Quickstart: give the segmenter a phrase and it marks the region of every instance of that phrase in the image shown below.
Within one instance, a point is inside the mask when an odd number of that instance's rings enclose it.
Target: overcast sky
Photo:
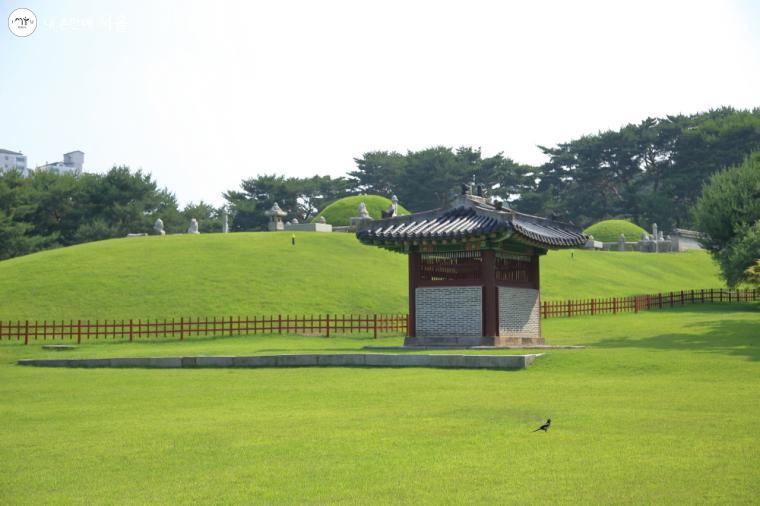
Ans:
[[[0,38],[0,148],[24,151],[31,166],[62,159],[62,153],[77,149],[85,152],[85,171],[102,172],[119,163],[150,173],[183,203],[202,200],[221,205],[223,191],[237,187],[242,179],[264,173],[306,176],[317,174],[343,175],[354,168],[353,158],[371,150],[415,150],[436,145],[481,147],[486,155],[501,152],[519,162],[537,164],[544,160],[536,145],[550,145],[653,116],[702,111],[723,105],[745,108],[760,106],[760,8],[751,1],[510,2],[460,1],[286,1],[248,2],[66,1],[0,0],[6,18],[15,7],[28,7],[37,15],[38,29],[30,37],[17,38],[5,27]]]

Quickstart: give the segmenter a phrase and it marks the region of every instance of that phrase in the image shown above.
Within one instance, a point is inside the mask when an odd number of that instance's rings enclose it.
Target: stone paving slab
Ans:
[[[543,354],[515,355],[472,355],[450,354],[396,354],[371,353],[367,354],[300,354],[249,356],[206,356],[184,357],[147,357],[84,359],[21,359],[17,365],[47,367],[177,368],[251,368],[274,367],[418,367],[480,369],[501,369],[506,370],[525,369]]]
[[[585,345],[545,345],[516,345],[494,346],[486,346],[482,345],[474,346],[457,346],[443,345],[415,346],[391,346],[371,345],[365,346],[361,349],[368,350],[402,350],[413,351],[436,350],[493,350],[516,349],[536,349],[540,350],[563,349],[586,349]]]

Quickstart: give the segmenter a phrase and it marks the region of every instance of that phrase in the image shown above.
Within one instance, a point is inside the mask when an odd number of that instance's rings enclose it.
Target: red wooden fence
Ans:
[[[633,312],[637,313],[643,310],[656,309],[691,304],[697,304],[721,302],[748,302],[760,300],[760,289],[731,290],[723,289],[701,289],[693,290],[610,298],[555,301],[544,301],[541,306],[541,313],[543,318],[558,317],[567,317],[610,313]]]
[[[82,342],[92,340],[138,340],[154,338],[184,338],[242,335],[301,334],[327,336],[338,334],[371,333],[376,338],[381,334],[393,334],[406,333],[408,325],[408,314],[339,315],[296,316],[284,315],[255,317],[187,318],[132,320],[55,320],[51,322],[34,320],[0,321],[0,340],[35,341],[57,340]],[[541,314],[543,318],[631,312],[690,304],[760,301],[760,289],[748,290],[703,289],[695,290],[610,298],[557,301],[544,301],[541,305]]]
[[[256,317],[228,317],[130,320],[92,320],[14,321],[0,321],[0,340],[23,340],[25,344],[37,340],[53,340],[81,342],[91,340],[138,340],[154,338],[184,338],[263,334],[297,334],[330,336],[338,334],[371,333],[376,339],[379,334],[406,333],[409,318],[404,314],[345,315],[284,315]]]

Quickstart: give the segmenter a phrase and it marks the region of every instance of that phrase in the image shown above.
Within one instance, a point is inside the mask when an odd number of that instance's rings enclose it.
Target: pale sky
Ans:
[[[37,15],[38,27],[30,37],[16,38],[6,27],[0,28],[0,148],[24,151],[31,166],[61,160],[64,151],[84,150],[86,172],[103,172],[116,163],[142,169],[176,194],[181,203],[203,200],[221,205],[223,191],[237,188],[242,179],[265,173],[305,176],[316,174],[342,175],[354,169],[353,158],[372,150],[416,150],[436,145],[481,147],[486,156],[501,152],[519,162],[537,164],[545,160],[536,145],[550,145],[654,116],[702,111],[724,105],[745,108],[760,106],[760,7],[749,1],[632,1],[628,2],[536,1],[285,1],[251,2],[68,1],[0,0],[5,19],[16,7],[27,7]]]

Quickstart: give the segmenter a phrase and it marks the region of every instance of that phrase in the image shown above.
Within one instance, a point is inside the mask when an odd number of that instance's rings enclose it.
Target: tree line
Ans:
[[[702,113],[651,118],[610,131],[599,132],[550,147],[539,146],[548,161],[537,166],[518,163],[502,153],[486,157],[479,148],[439,146],[412,152],[372,151],[355,158],[355,168],[342,177],[318,176],[302,178],[266,174],[244,179],[238,188],[224,192],[225,206],[218,208],[202,202],[180,208],[171,191],[159,188],[150,175],[116,166],[105,174],[62,175],[37,171],[26,179],[13,171],[0,176],[0,260],[43,249],[141,232],[150,232],[157,216],[163,220],[168,233],[184,232],[191,218],[198,219],[201,232],[221,231],[223,210],[229,211],[231,231],[264,230],[268,218],[263,214],[276,202],[293,218],[307,222],[329,203],[344,196],[362,193],[396,196],[412,212],[440,207],[457,192],[463,182],[483,184],[492,196],[503,200],[518,211],[565,220],[583,227],[607,218],[625,218],[646,227],[655,221],[663,231],[696,226],[693,209],[708,179],[722,169],[739,164],[760,146],[760,109],[746,110],[722,108]]]
[[[45,171],[33,171],[29,177],[23,177],[19,171],[10,171],[0,175],[0,260],[40,250],[117,237],[123,237],[129,233],[146,233],[152,230],[156,218],[161,217],[168,233],[185,232],[192,217],[199,219],[202,232],[221,231],[222,225],[221,210],[203,202],[186,206],[180,210],[175,196],[166,189],[159,189],[151,176],[140,171],[132,172],[126,167],[114,167],[105,174],[83,174],[78,176]]]

